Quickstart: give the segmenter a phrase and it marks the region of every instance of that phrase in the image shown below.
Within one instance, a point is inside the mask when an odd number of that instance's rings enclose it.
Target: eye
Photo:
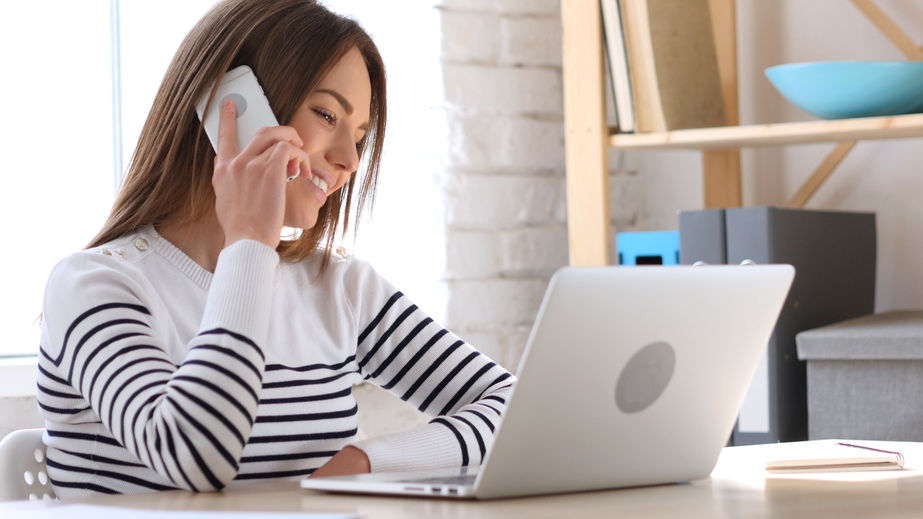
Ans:
[[[314,108],[313,111],[329,125],[331,126],[335,125],[337,119],[335,115],[322,109],[318,108]]]

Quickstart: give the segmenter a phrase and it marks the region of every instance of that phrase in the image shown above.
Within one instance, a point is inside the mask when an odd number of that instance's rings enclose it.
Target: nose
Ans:
[[[350,175],[357,170],[359,165],[359,156],[357,147],[351,136],[344,133],[339,135],[328,151],[327,156],[327,161],[338,169]]]

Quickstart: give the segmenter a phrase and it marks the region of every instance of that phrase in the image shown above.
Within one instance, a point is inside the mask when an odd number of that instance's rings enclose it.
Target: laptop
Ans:
[[[491,447],[480,469],[410,473],[382,473],[303,479],[300,486],[320,491],[485,499],[687,482],[709,476],[729,438],[746,391],[769,340],[795,274],[790,265],[566,267],[556,272],[549,284],[517,372],[518,377]]]

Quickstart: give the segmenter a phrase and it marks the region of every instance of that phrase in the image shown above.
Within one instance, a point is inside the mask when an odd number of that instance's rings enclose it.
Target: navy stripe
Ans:
[[[430,365],[427,369],[400,398],[407,401],[410,397],[420,386],[454,351],[464,343],[462,340],[458,340],[446,349],[434,363]]]
[[[360,346],[371,331],[376,328],[384,316],[397,300],[401,298],[403,295],[399,290],[390,298],[372,321],[361,333],[358,338],[357,344]]]
[[[176,449],[176,446],[173,438],[174,434],[166,434],[166,440],[168,452],[174,465],[176,466],[187,485],[187,488],[197,492],[200,491],[192,482],[186,473],[182,465],[178,460],[179,460]],[[166,466],[166,462],[165,460],[161,462]],[[177,433],[182,433],[177,429]]]
[[[234,480],[270,479],[310,475],[317,469],[307,469],[261,473],[238,474]]]
[[[126,370],[136,364],[150,362],[157,362],[166,363],[171,366],[173,365],[163,359],[159,359],[155,357],[144,357],[132,360],[118,367],[107,379],[101,390],[97,399],[99,411],[102,411],[105,395],[108,390],[110,385]],[[115,398],[124,387],[125,384],[131,382],[139,376],[139,374],[131,374],[127,381],[120,386],[120,389],[108,401],[112,406],[115,402]],[[88,400],[92,400],[92,392],[88,396]],[[169,374],[173,371],[162,369]]]
[[[77,363],[77,358],[84,345],[97,333],[111,327],[126,324],[138,324],[144,326],[148,326],[144,322],[133,319],[115,319],[103,323],[95,327],[85,334],[75,346],[71,356],[72,361],[69,368],[67,379],[70,383],[73,383],[73,373]],[[83,363],[88,362],[87,358]]]
[[[238,400],[218,386],[200,378],[182,375],[173,376],[173,381],[184,381],[197,384],[207,388],[211,390],[219,395],[239,410],[242,415],[248,422],[252,426],[254,419],[250,412],[246,409],[243,406]]]
[[[63,449],[58,449],[59,451],[68,455],[88,460],[94,462],[104,463],[113,465],[117,465],[129,467],[146,468],[146,466],[142,464],[128,462],[99,455],[94,453],[90,454],[77,452]]]
[[[40,373],[51,380],[62,385],[72,388],[71,384],[68,381],[49,372],[39,363],[37,365]]]
[[[476,426],[466,419],[460,416],[453,417],[469,426],[472,430],[474,434],[479,447],[480,457],[482,463],[486,454],[486,447],[483,439],[479,431]]]
[[[480,355],[478,352],[474,351],[464,358],[459,364],[455,366],[449,374],[445,377],[439,383],[419,407],[420,411],[424,412],[432,402],[438,395],[472,360]],[[445,414],[444,412],[439,414]]]
[[[58,431],[47,428],[46,432],[49,436],[54,437],[66,438],[94,442],[96,442],[119,447],[123,447],[123,445],[113,438],[94,434],[81,433],[65,431]]]
[[[275,443],[279,442],[306,441],[351,438],[358,433],[358,429],[354,428],[353,429],[344,431],[330,431],[326,432],[302,434],[282,435],[252,436],[249,440],[249,444]]]
[[[199,350],[197,349],[216,351],[225,354],[233,358],[251,370],[258,378],[262,378],[262,374],[258,368],[248,359],[229,348],[217,345],[209,344],[201,344],[189,349],[191,350]]]
[[[136,406],[136,410],[131,423],[131,428],[125,428],[125,419],[127,415],[127,410],[138,396],[149,389],[165,384],[166,380],[157,380],[144,385],[135,391],[126,401],[120,421],[123,440],[127,448],[129,438],[134,440],[135,448],[138,449],[137,440],[133,434],[126,434],[126,431],[133,432],[141,412],[149,406],[163,394],[163,391],[156,391],[151,394],[140,405]],[[148,415],[150,419],[153,413],[154,408],[150,406]],[[114,433],[114,426],[110,421],[110,430]]]
[[[379,365],[378,369],[369,376],[375,378],[379,376],[400,354],[406,346],[411,341],[428,325],[434,321],[428,317],[420,323],[401,341],[384,361]]]
[[[276,382],[264,383],[262,387],[266,389],[284,388],[301,386],[322,384],[334,381],[345,376],[355,373],[359,371],[349,371],[346,372],[319,379],[307,380],[288,380]]]
[[[160,473],[166,475],[169,480],[175,485],[179,487],[173,474],[169,470],[166,465],[165,457],[163,454],[163,443],[161,437],[161,429],[156,427],[155,432],[154,449],[157,455],[155,458],[154,453],[149,450],[147,452],[151,467],[158,461],[161,468]],[[143,443],[147,446],[147,428],[145,428],[143,435]]]
[[[354,361],[355,359],[355,355],[351,355],[345,360],[339,363],[329,365],[320,363],[296,367],[292,367],[279,364],[275,364],[267,365],[265,369],[267,371],[274,371],[285,370],[301,372],[322,369],[336,370],[341,368]]]
[[[474,401],[480,400],[484,398],[484,394],[489,390],[493,392],[501,390],[512,386],[512,384],[497,388],[493,387],[506,380],[512,376],[509,372],[505,372],[490,383],[486,387],[478,396]],[[505,404],[505,400],[500,397],[496,397],[500,402]]]
[[[79,380],[73,387],[82,387],[86,372],[93,358],[101,351],[114,342],[127,338],[138,336],[142,336],[149,337],[149,335],[139,332],[129,332],[117,335],[106,340],[99,344],[90,354],[86,359],[82,361],[82,366]]]
[[[351,409],[338,411],[298,414],[262,416],[257,417],[256,423],[275,423],[284,422],[311,421],[342,418],[356,415],[358,411],[358,406],[354,405]]]
[[[403,367],[397,375],[389,382],[383,386],[383,389],[389,390],[393,388],[429,350],[432,346],[449,332],[445,329],[441,329],[419,350],[415,354]]]
[[[165,399],[172,404],[178,413],[182,415],[195,429],[211,443],[214,448],[236,471],[238,467],[238,463],[217,438],[198,420],[185,410],[182,405],[168,394]],[[192,451],[192,446],[187,437],[183,434],[180,428],[180,432]],[[195,458],[199,456],[197,450],[194,454]],[[215,487],[220,489],[220,486]]]
[[[296,397],[285,397],[261,399],[259,403],[261,405],[297,403],[318,401],[325,400],[329,400],[349,396],[353,393],[351,388],[347,388],[338,392],[316,395],[311,395]]]
[[[114,495],[120,494],[120,492],[96,484],[79,482],[66,482],[50,478],[50,481],[53,487],[68,488],[73,488],[89,490],[96,492]]]
[[[381,335],[374,346],[358,364],[360,368],[364,368],[367,363],[388,340],[393,333],[410,315],[416,311],[417,305],[413,305],[404,310],[385,332]]]
[[[462,458],[462,466],[464,467],[468,465],[469,461],[469,457],[467,451],[467,445],[464,439],[458,430],[453,425],[443,418],[436,418],[429,423],[438,423],[447,427],[455,436],[460,445]]]
[[[100,476],[118,480],[157,491],[174,490],[174,488],[157,484],[132,476],[112,471],[100,470],[96,468],[89,468],[67,465],[57,462],[51,459],[46,459],[46,464],[51,467],[78,473],[91,474],[95,476]]]
[[[47,388],[43,386],[39,383],[36,384],[38,390],[41,392],[57,398],[66,399],[81,399],[83,398],[80,394],[65,393],[52,390]]]
[[[259,398],[255,390],[236,374],[220,365],[208,361],[198,360],[185,360],[182,365],[191,364],[205,366],[221,373],[235,381],[251,395],[254,401],[258,401]]]
[[[258,353],[261,359],[265,363],[265,357],[261,349],[257,344],[247,337],[238,333],[222,328],[216,328],[198,333],[198,336],[215,335],[227,335],[233,337],[233,338],[250,346]]]
[[[94,314],[108,309],[117,308],[127,308],[150,316],[151,314],[148,309],[143,306],[129,303],[106,303],[92,308],[86,311],[75,319],[68,328],[65,334],[60,353],[56,359],[51,358],[45,354],[46,358],[52,361],[56,366],[60,366],[66,351],[66,345],[69,341],[70,335],[81,322]]]
[[[114,410],[118,401],[118,396],[129,386],[140,378],[147,375],[152,375],[158,373],[163,373],[168,375],[172,372],[162,369],[150,369],[135,374],[127,380],[118,388],[109,402],[110,402],[107,425],[109,425],[108,429],[115,435],[114,426]],[[161,384],[166,385],[168,379],[158,379],[144,386],[144,388],[152,387]],[[131,402],[129,398],[123,405],[122,411],[124,414]],[[137,391],[131,396],[132,398],[138,394]],[[124,429],[124,421],[121,424]],[[124,415],[121,417],[124,419]]]
[[[246,442],[246,440],[238,429],[222,414],[216,409],[213,406],[178,386],[174,386],[173,389],[187,398],[191,400],[204,409],[222,423],[237,439],[240,445],[243,446]]]
[[[455,405],[462,397],[473,385],[477,380],[497,364],[490,362],[484,366],[469,379],[453,396],[440,412],[439,414],[448,414]]]
[[[92,396],[97,381],[104,371],[107,366],[112,362],[126,354],[133,351],[145,349],[151,349],[163,352],[158,348],[151,345],[133,345],[121,349],[113,355],[106,359],[96,370],[87,389],[85,397],[92,403]],[[111,376],[101,391],[97,400],[97,408],[102,410],[102,398],[111,380]],[[145,359],[152,359],[155,357],[145,357]],[[162,358],[165,363],[172,364]]]
[[[242,457],[240,462],[241,464],[250,463],[295,460],[318,458],[329,458],[335,455],[339,451],[322,451],[302,453],[252,456]]]
[[[482,401],[475,402],[475,403],[489,409],[495,413],[500,417],[503,413],[499,410],[491,406],[487,405],[486,404],[486,403]]]
[[[52,413],[63,414],[77,414],[82,412],[92,410],[89,408],[84,408],[70,409],[58,408],[47,405],[39,401],[38,405],[41,409]]]
[[[220,490],[225,486],[217,478],[194,447],[192,442],[184,432],[181,427],[177,427],[177,431],[193,458],[202,474],[209,482],[215,490]],[[234,465],[236,471],[236,465]]]
[[[491,433],[495,432],[495,427],[493,423],[484,415],[476,410],[472,409],[466,409],[460,412],[466,412],[474,414],[480,418],[487,426],[491,432]]]

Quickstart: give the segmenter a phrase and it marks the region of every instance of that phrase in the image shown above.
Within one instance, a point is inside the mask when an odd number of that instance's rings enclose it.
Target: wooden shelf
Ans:
[[[923,113],[896,116],[833,120],[824,120],[801,122],[679,130],[669,132],[629,134],[615,134],[611,128],[608,140],[610,146],[620,148],[645,149],[692,149],[697,150],[737,148],[741,147],[798,144],[858,140],[907,138],[923,136]]]

